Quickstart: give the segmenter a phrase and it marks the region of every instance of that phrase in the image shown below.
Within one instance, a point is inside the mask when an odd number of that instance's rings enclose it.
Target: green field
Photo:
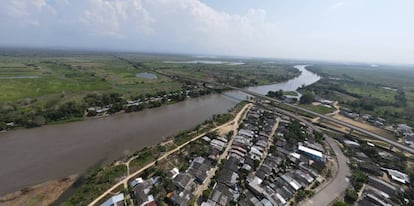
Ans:
[[[414,71],[408,67],[398,66],[383,66],[375,67],[368,65],[330,65],[322,64],[309,67],[310,70],[317,73],[324,78],[306,89],[312,91],[316,94],[328,99],[338,100],[342,106],[350,108],[361,113],[365,113],[385,118],[391,122],[396,123],[405,123],[414,124]]]
[[[294,91],[283,91],[283,95],[292,96],[298,96],[298,93]]]
[[[42,97],[53,94],[82,95],[89,92],[119,92],[126,95],[136,95],[148,93],[155,93],[158,91],[172,91],[180,89],[182,85],[178,82],[174,82],[166,77],[160,76],[154,80],[144,78],[136,77],[136,73],[147,72],[151,72],[151,70],[146,68],[139,69],[135,68],[128,62],[112,56],[78,56],[76,57],[27,57],[23,58],[19,57],[0,57],[0,102],[13,102],[30,98],[38,98],[42,101]]]
[[[177,74],[204,80],[210,80],[241,87],[260,85],[284,81],[299,75],[299,71],[292,67],[292,63],[269,63],[262,60],[244,60],[244,64],[238,65],[223,63],[216,64],[202,63],[174,63],[170,61],[182,61],[195,60],[190,56],[181,56],[126,53],[72,52],[66,51],[41,51],[32,53],[23,51],[14,54],[0,51],[0,130],[9,129],[16,127],[34,127],[52,123],[61,123],[84,119],[87,116],[96,116],[99,112],[88,112],[89,108],[96,111],[103,107],[109,107],[107,113],[113,113],[128,109],[129,112],[155,107],[167,102],[175,102],[184,100],[182,91],[189,91],[188,95],[195,97],[211,93],[213,89],[203,87],[196,83],[168,77]],[[138,107],[127,107],[127,100],[138,100],[138,99],[147,101]],[[149,73],[157,78],[146,78],[137,76],[141,73]],[[232,62],[239,62],[242,60],[226,59],[215,60],[215,61]],[[148,102],[148,99],[158,99],[157,102]],[[14,122],[14,126],[6,125],[10,122]],[[167,99],[167,93],[171,98]]]
[[[271,84],[271,83],[285,81],[295,77],[300,74],[298,70],[294,68],[292,64],[287,64],[265,63],[258,61],[251,61],[251,60],[242,65],[211,64],[184,64],[162,63],[154,63],[153,65],[165,73],[174,74],[191,77],[192,78],[201,79],[219,82],[225,84],[230,84],[237,87],[245,87],[249,86]]]
[[[335,108],[331,108],[321,105],[312,105],[300,104],[299,106],[301,107],[317,113],[322,114],[326,114],[331,113],[335,111]]]

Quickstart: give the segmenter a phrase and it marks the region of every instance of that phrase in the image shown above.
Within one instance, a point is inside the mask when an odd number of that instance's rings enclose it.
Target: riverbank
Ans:
[[[146,110],[140,112],[109,116],[109,117],[57,125],[52,125],[28,130],[22,129],[0,134],[0,163],[8,166],[0,168],[0,181],[3,185],[0,189],[0,195],[13,192],[23,188],[50,180],[63,178],[73,174],[82,174],[90,168],[110,163],[116,160],[129,155],[143,147],[155,145],[167,138],[173,136],[179,132],[195,126],[209,119],[215,114],[225,113],[240,101],[245,100],[247,95],[237,91],[230,91],[220,94],[215,94],[189,99],[185,101]],[[286,89],[287,87],[296,89],[304,84],[312,84],[315,79],[309,78],[298,77],[291,81],[276,84],[271,86],[273,90]],[[305,67],[301,68],[306,71]]]
[[[164,159],[174,152],[178,151],[189,143],[198,139],[210,132],[216,131],[221,128],[234,123],[238,121],[241,116],[251,105],[246,105],[246,102],[241,102],[234,107],[230,112],[226,113],[226,119],[214,118],[213,120],[197,126],[194,129],[178,135],[173,138],[174,143],[170,149],[166,146],[147,147],[140,151],[138,151],[130,158],[125,162],[118,162],[112,165],[100,169],[85,176],[80,186],[63,204],[66,205],[94,205],[113,190],[126,185],[127,181],[149,167]],[[139,166],[130,171],[129,170],[132,166],[132,164],[135,159],[140,163]],[[108,181],[99,181],[103,176]],[[127,172],[123,171],[123,168],[127,168]],[[116,184],[112,185],[114,182],[118,182]],[[91,177],[98,177],[96,178],[89,178]]]

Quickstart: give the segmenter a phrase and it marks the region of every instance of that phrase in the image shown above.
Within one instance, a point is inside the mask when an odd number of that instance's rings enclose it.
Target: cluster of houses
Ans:
[[[125,110],[132,107],[136,107],[145,104],[157,103],[168,102],[172,101],[183,100],[188,97],[194,96],[196,94],[202,94],[207,93],[202,89],[201,89],[196,86],[194,86],[194,88],[187,90],[168,93],[167,94],[150,97],[145,98],[141,99],[127,100],[125,105],[123,105]],[[102,107],[98,106],[94,107],[89,107],[87,110],[88,113],[94,113],[99,116],[104,115],[110,110],[112,106],[111,105],[107,105]]]
[[[199,203],[204,206],[221,206],[238,203],[240,205],[287,205],[299,190],[308,188],[316,179],[320,179],[320,167],[313,167],[317,165],[324,165],[325,157],[323,147],[315,143],[301,142],[293,147],[287,145],[283,135],[288,129],[291,123],[288,117],[275,114],[265,110],[253,107],[247,114],[233,140],[225,160],[212,180],[213,184],[208,198]],[[201,140],[209,144],[209,153],[205,157],[199,156],[192,159],[187,170],[181,172],[176,168],[171,169],[169,178],[176,189],[167,194],[164,201],[170,205],[179,206],[189,205],[197,186],[205,183],[215,162],[230,142],[228,138],[217,136],[205,136]],[[137,178],[130,182],[131,196],[135,205],[146,206],[157,205],[156,200],[157,194],[152,194],[153,189],[160,181],[160,177],[155,176],[146,180]],[[308,128],[303,128],[303,132],[311,134]],[[242,184],[241,180],[245,180]]]
[[[140,177],[135,179],[129,183],[130,187],[131,189],[132,187],[132,191],[131,195],[136,205],[143,206],[152,206],[157,205],[154,197],[153,195],[155,194],[151,194],[151,190],[154,186],[158,184],[159,182],[160,177],[156,176],[145,180],[144,180]]]
[[[396,206],[400,203],[395,203],[392,199],[392,197],[399,197],[404,191],[405,185],[409,184],[410,179],[407,175],[399,171],[391,169],[381,168],[379,175],[374,175],[374,173],[368,173],[368,180],[362,192],[357,205],[366,206]],[[388,179],[383,178],[384,173],[387,175]]]
[[[355,163],[359,170],[367,174],[368,180],[358,200],[358,205],[367,206],[395,206],[400,204],[394,202],[392,197],[397,197],[404,192],[404,187],[410,183],[410,179],[408,175],[395,169],[382,168],[358,148],[362,147],[356,140],[343,139],[342,143],[351,149],[353,155],[350,159]],[[382,159],[388,159],[393,162],[393,155],[376,147],[373,143],[367,145],[378,151],[378,153]]]
[[[414,135],[413,128],[405,124],[398,124],[396,130],[398,134],[404,138],[404,141],[412,147],[414,147]]]
[[[341,106],[340,111],[339,113],[344,116],[352,119],[356,119],[361,116],[360,115],[358,112],[356,112],[351,110],[351,109],[343,107],[342,108]]]
[[[369,114],[362,114],[362,115],[357,112],[351,110],[351,109],[343,107],[343,108],[340,109],[340,114],[346,117],[353,119],[360,119],[374,126],[382,128],[386,126],[386,120],[380,117],[375,117]]]
[[[251,206],[262,205],[270,206],[273,205],[287,205],[290,199],[294,197],[298,190],[307,188],[320,177],[320,170],[314,169],[311,165],[319,163],[324,165],[325,156],[323,147],[320,145],[303,142],[294,148],[286,147],[281,146],[277,151],[271,152],[269,148],[273,141],[273,129],[275,124],[279,123],[279,127],[275,132],[282,136],[277,139],[283,139],[283,133],[286,132],[290,122],[287,116],[284,121],[276,118],[280,115],[268,114],[263,110],[253,108],[247,115],[243,122],[243,126],[238,132],[232,145],[230,151],[211,194],[208,200],[202,203],[203,206],[211,206],[228,205],[237,201],[239,205]],[[245,178],[246,189],[242,189],[240,178]]]
[[[320,179],[320,174],[321,166],[314,168],[313,166],[318,164],[323,166],[325,161],[324,150],[322,146],[317,144],[311,144],[307,142],[301,142],[295,147],[291,147],[286,144],[286,141],[283,137],[289,126],[290,122],[288,117],[283,116],[276,131],[277,141],[275,144],[276,151],[269,153],[261,165],[256,170],[249,173],[246,180],[248,189],[244,194],[244,198],[240,200],[239,205],[246,206],[250,206],[263,205],[267,206],[276,205],[287,205],[290,199],[294,197],[299,190],[308,188],[316,179]]]
[[[208,171],[212,168],[212,164],[211,160],[200,156],[193,158],[188,169],[184,172],[180,173],[177,168],[173,168],[171,172],[173,174],[172,179],[175,186],[176,190],[167,194],[167,199],[170,204],[176,206],[183,206],[188,205],[190,200],[191,200],[194,189],[197,184],[203,184],[206,180],[208,176]]]
[[[269,155],[255,173],[251,173],[247,178],[248,187],[245,196],[251,198],[244,198],[240,203],[241,206],[266,205],[286,205],[290,199],[294,197],[299,190],[307,188],[319,175],[316,171],[308,167],[303,164],[299,164],[297,169],[287,168],[286,161],[286,157],[280,156]]]
[[[386,123],[386,120],[380,117],[378,117],[374,118],[372,115],[368,114],[365,114],[361,115],[361,117],[364,121],[369,123],[377,127],[384,127]]]
[[[224,149],[227,145],[228,144],[228,140],[226,138],[219,136],[213,137],[215,138],[210,138],[206,136],[205,135],[202,139],[205,141],[209,143],[209,154],[208,158],[212,160],[214,160],[218,159],[220,154],[224,151]]]
[[[240,182],[239,182],[242,170],[251,171],[257,166],[255,162],[260,161],[264,159],[271,142],[271,135],[276,123],[276,116],[272,114],[268,113],[264,110],[253,107],[247,114],[242,124],[243,126],[238,131],[233,141],[226,160],[219,174],[216,178],[216,183],[208,200],[201,204],[205,206],[222,205],[228,205],[230,202],[238,200],[241,193]],[[216,145],[216,143],[212,144],[214,140],[212,140],[209,145]]]

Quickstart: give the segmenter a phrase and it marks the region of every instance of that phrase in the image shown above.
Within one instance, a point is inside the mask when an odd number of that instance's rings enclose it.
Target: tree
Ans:
[[[204,200],[206,200],[210,197],[211,191],[210,187],[209,189],[208,187],[207,189],[203,191],[202,195]]]
[[[347,206],[347,204],[341,201],[337,201],[332,205],[335,206]]]
[[[278,90],[280,91],[269,91],[267,95],[268,96],[274,98],[280,99],[283,95],[284,91],[283,93],[283,90]]]
[[[398,107],[406,106],[407,99],[406,98],[405,93],[402,89],[398,89],[397,92],[397,93],[394,97],[395,101],[395,105]]]
[[[345,201],[351,204],[355,203],[357,201],[358,197],[358,195],[356,191],[351,189],[347,189],[346,191],[345,198],[344,196]]]
[[[5,130],[7,125],[6,124],[5,122],[0,122],[0,131]]]
[[[359,170],[353,170],[352,173],[350,180],[351,178],[351,183],[355,190],[358,191],[362,188],[363,184],[367,182],[368,178],[366,175],[366,174]]]
[[[307,92],[301,96],[300,101],[301,104],[311,104],[314,100],[315,99],[314,94],[310,92]]]

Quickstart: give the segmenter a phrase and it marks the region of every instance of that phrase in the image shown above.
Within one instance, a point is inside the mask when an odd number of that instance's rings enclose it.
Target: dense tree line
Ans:
[[[311,104],[315,99],[315,97],[313,93],[311,92],[306,92],[301,96],[300,101],[300,103],[303,104]]]
[[[290,146],[294,147],[296,146],[298,142],[303,141],[306,139],[306,134],[302,133],[302,126],[298,120],[293,120],[293,121],[289,126],[288,130],[285,135],[285,139],[286,139]]]
[[[90,117],[98,115],[97,108],[108,108],[108,113],[112,114],[123,110],[126,112],[131,112],[140,111],[146,108],[152,108],[159,107],[168,101],[173,102],[183,101],[187,96],[186,90],[168,93],[164,91],[159,91],[154,94],[143,94],[130,97],[133,100],[141,100],[140,104],[130,106],[126,107],[127,102],[121,93],[88,94],[80,101],[71,101],[60,104],[58,100],[48,102],[44,105],[40,106],[34,106],[30,109],[22,109],[19,105],[8,103],[3,104],[0,108],[0,131],[2,130],[9,129],[15,126],[24,127],[28,128],[41,126],[51,122],[58,121],[82,118],[86,115]],[[188,96],[195,97],[206,95],[211,93],[211,89],[189,89]],[[14,126],[8,126],[7,123],[11,123],[12,122]],[[37,101],[32,101],[29,103],[33,103]],[[87,108],[94,108],[90,110]]]
[[[284,93],[283,90],[278,90],[280,91],[269,91],[266,96],[268,96],[272,98],[282,99],[280,98],[282,98]]]

